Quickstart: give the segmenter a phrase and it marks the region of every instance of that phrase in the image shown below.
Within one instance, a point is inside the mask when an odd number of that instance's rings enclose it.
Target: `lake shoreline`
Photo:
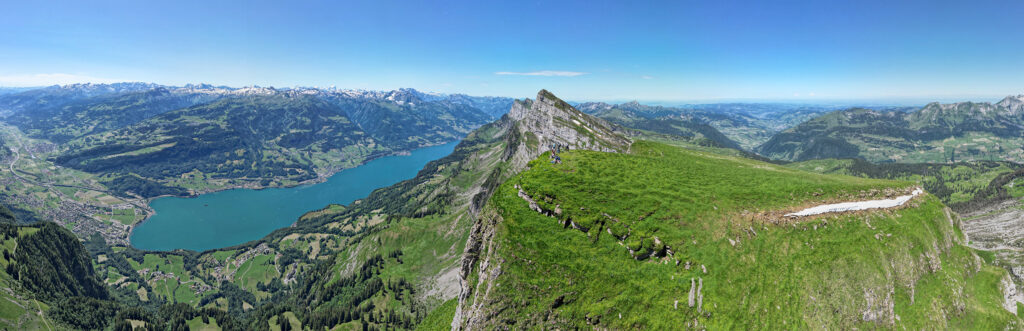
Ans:
[[[204,191],[200,193],[186,196],[163,195],[145,199],[146,206],[149,210],[145,218],[131,225],[126,238],[129,246],[146,251],[171,251],[185,248],[151,250],[137,247],[132,239],[137,234],[136,230],[144,224],[150,222],[157,212],[152,203],[162,198],[178,198],[188,200],[196,199],[216,193],[238,190],[257,192],[264,191],[268,189],[292,189],[313,186],[326,183],[332,178],[346,171],[359,168],[378,160],[389,157],[414,155],[416,151],[433,147],[437,147],[451,144],[452,151],[462,139],[457,139],[435,144],[428,144],[420,146],[414,149],[369,155],[357,165],[350,167],[338,167],[316,178],[284,186],[259,186],[237,185]],[[240,245],[261,239],[261,237],[223,247],[230,247]],[[184,249],[194,251],[203,251],[214,250],[220,248],[209,248],[200,250]],[[452,152],[450,151],[436,158],[444,157]],[[426,162],[417,168],[416,172],[424,166]],[[288,227],[292,225],[285,225],[274,229]],[[263,179],[252,179],[253,182]],[[295,224],[294,220],[288,224]]]

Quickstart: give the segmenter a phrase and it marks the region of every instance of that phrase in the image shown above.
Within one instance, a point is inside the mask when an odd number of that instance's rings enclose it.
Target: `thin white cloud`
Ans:
[[[37,86],[60,85],[78,83],[114,83],[124,81],[116,79],[102,78],[84,75],[60,73],[42,73],[40,74],[0,75],[0,86],[17,87],[30,87]]]
[[[654,78],[654,77],[648,75],[644,75],[640,77],[643,79],[648,80],[650,80]]]
[[[532,76],[538,76],[561,77],[573,77],[588,74],[585,72],[563,71],[559,71],[543,70],[545,71],[521,72],[509,72],[505,71],[499,72],[495,72],[496,75],[509,75]]]

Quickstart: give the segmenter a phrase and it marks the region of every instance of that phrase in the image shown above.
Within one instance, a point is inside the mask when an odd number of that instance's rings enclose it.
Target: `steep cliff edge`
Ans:
[[[587,150],[606,152],[626,152],[632,142],[627,138],[613,131],[612,124],[581,112],[544,89],[540,90],[535,100],[517,100],[508,114],[502,121],[508,121],[509,132],[506,136],[507,147],[503,158],[504,164],[493,169],[489,177],[501,179],[483,187],[472,209],[475,222],[469,233],[462,258],[459,278],[461,287],[452,328],[459,329],[463,320],[476,320],[481,318],[473,314],[480,311],[477,307],[469,307],[478,301],[474,296],[486,295],[490,289],[480,289],[481,284],[487,284],[500,273],[500,261],[490,259],[497,248],[493,238],[501,219],[493,210],[481,210],[484,203],[489,199],[497,185],[525,168],[528,162],[549,151],[555,155],[560,151]]]

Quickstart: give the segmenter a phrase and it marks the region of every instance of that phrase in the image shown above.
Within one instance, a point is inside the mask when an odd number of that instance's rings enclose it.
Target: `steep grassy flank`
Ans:
[[[451,323],[458,303],[458,299],[453,299],[444,303],[429,314],[416,328],[416,330],[429,331],[446,331],[451,329]]]
[[[50,309],[47,304],[35,299],[36,295],[24,289],[8,270],[13,271],[16,267],[6,268],[12,264],[16,264],[15,257],[19,241],[30,233],[27,228],[17,227],[7,224],[0,224],[0,247],[5,253],[0,255],[0,268],[0,294],[0,328],[13,330],[47,329],[56,326],[54,321],[42,313]]]
[[[540,326],[562,328],[663,329],[690,328],[848,329],[855,328],[1000,328],[1019,321],[1003,308],[999,283],[1004,271],[985,264],[961,243],[962,235],[937,198],[927,196],[913,200],[908,208],[830,216],[797,222],[777,219],[778,212],[840,198],[866,198],[900,192],[911,183],[813,174],[749,160],[695,152],[649,142],[634,143],[631,155],[578,151],[561,153],[563,164],[550,164],[545,157],[500,186],[491,202],[502,219],[495,234],[501,274],[475,297],[487,320],[472,326],[526,328]],[[540,212],[531,209],[523,194],[537,201]],[[694,307],[689,306],[691,289],[694,293]]]

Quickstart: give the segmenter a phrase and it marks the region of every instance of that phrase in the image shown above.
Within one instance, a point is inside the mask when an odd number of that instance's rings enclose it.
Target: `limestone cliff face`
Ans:
[[[1006,109],[1011,116],[1017,116],[1024,115],[1024,94],[1013,96],[1008,96],[999,102],[997,105]]]
[[[629,139],[613,131],[613,125],[604,120],[585,114],[545,90],[540,90],[534,100],[527,99],[514,102],[508,116],[514,123],[519,139],[519,144],[513,158],[513,163],[521,168],[527,162],[556,146],[562,149],[583,149],[607,152],[626,152],[631,143]]]
[[[475,198],[470,210],[475,222],[470,232],[464,250],[459,278],[460,284],[459,303],[452,324],[453,330],[481,328],[488,320],[488,313],[485,309],[494,280],[501,274],[501,259],[497,254],[499,246],[493,239],[495,231],[502,221],[500,214],[483,206],[497,185],[525,168],[527,163],[553,148],[564,150],[569,149],[582,149],[606,152],[627,152],[631,143],[629,139],[613,131],[613,125],[605,121],[583,113],[545,90],[541,90],[535,99],[516,100],[506,117],[501,119],[500,127],[506,128],[505,149],[501,159],[507,166],[496,166],[487,177],[498,179],[484,184]]]

